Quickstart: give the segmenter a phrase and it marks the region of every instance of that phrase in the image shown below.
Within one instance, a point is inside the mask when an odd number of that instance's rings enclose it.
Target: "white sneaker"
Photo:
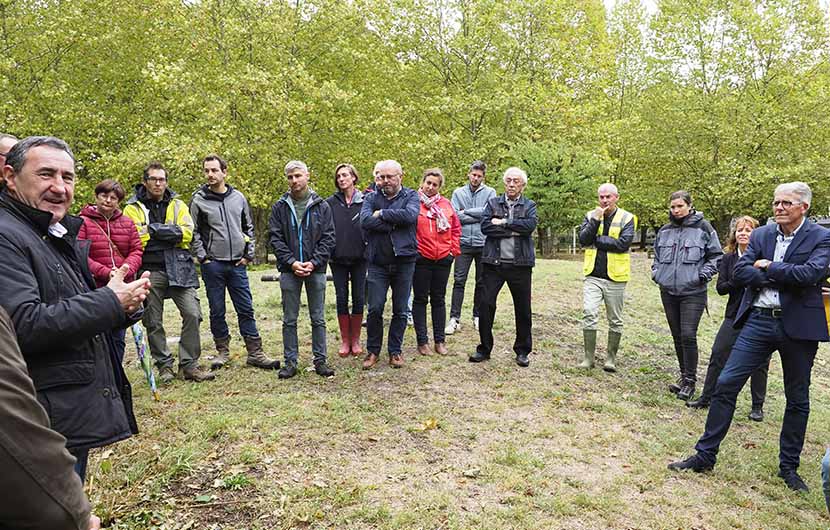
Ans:
[[[473,319],[475,328],[478,332],[479,328],[479,317],[475,317]]]
[[[453,335],[456,331],[460,330],[461,325],[459,320],[453,317],[451,317],[445,329],[445,335]]]

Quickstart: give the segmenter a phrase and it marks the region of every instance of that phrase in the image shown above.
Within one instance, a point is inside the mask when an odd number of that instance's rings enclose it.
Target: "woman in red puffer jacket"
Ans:
[[[142,262],[143,248],[135,223],[128,217],[123,215],[118,206],[125,196],[125,189],[113,179],[104,179],[95,188],[96,203],[85,206],[80,214],[84,222],[78,233],[78,239],[91,240],[88,261],[88,265],[98,288],[107,284],[113,271],[125,264],[129,266],[129,274],[125,277],[125,281],[134,280]],[[119,362],[123,357],[125,342],[125,329],[113,330]]]

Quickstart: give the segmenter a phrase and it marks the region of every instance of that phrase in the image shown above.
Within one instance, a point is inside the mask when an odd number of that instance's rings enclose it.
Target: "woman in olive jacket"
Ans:
[[[669,222],[658,231],[654,246],[654,259],[652,267],[652,279],[660,286],[662,303],[671,332],[681,374],[677,383],[669,385],[669,390],[686,402],[694,395],[698,360],[697,330],[704,309],[707,303],[707,285],[717,272],[718,262],[723,253],[715,230],[702,214],[692,209],[692,200],[689,193],[681,190],[670,194]]]

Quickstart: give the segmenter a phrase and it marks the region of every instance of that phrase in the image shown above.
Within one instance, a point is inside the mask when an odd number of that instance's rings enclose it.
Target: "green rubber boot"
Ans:
[[[618,351],[621,338],[621,333],[609,331],[608,336],[607,354],[603,369],[604,371],[613,373],[617,371],[616,362],[616,356]]]
[[[590,369],[594,367],[594,359],[596,347],[597,335],[596,330],[583,329],[584,345],[584,359],[578,366],[579,368]]]

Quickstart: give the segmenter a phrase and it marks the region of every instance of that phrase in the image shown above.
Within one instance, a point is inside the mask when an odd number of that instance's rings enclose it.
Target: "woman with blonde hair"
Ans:
[[[732,222],[729,235],[724,249],[725,253],[719,264],[719,271],[716,289],[721,296],[729,295],[723,321],[714,342],[701,395],[697,400],[687,402],[687,406],[694,408],[708,408],[719,376],[725,365],[740,331],[732,327],[744,292],[744,287],[736,287],[733,282],[733,276],[735,265],[748,246],[751,232],[759,226],[759,221],[749,216],[742,216]],[[748,418],[754,421],[762,421],[769,365],[769,361],[751,375],[751,385],[752,408]]]

